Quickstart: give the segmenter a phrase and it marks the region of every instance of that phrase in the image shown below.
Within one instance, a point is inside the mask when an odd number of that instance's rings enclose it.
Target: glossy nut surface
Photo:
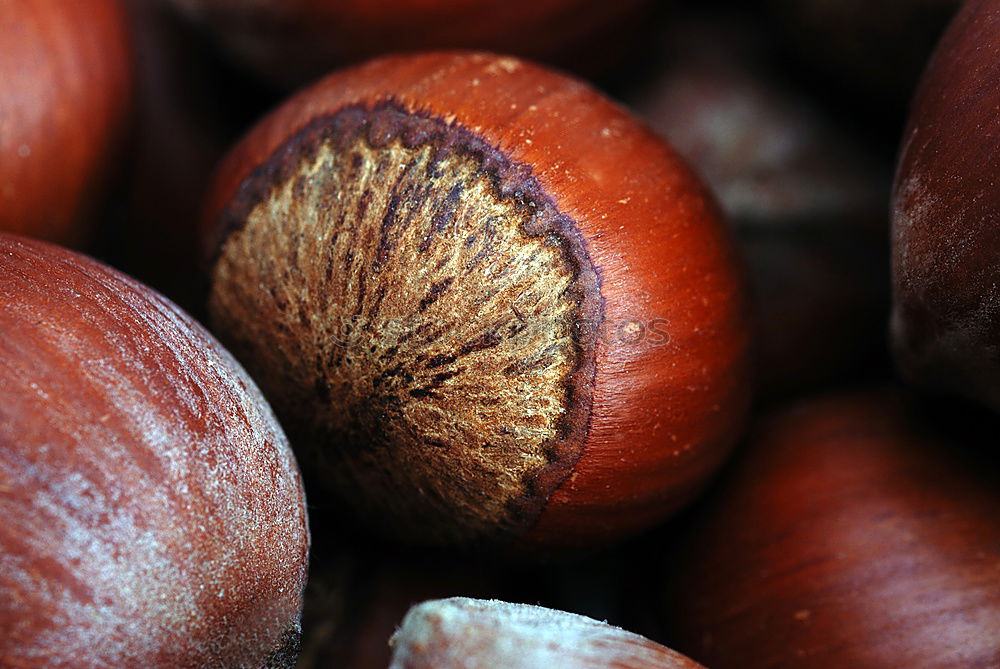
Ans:
[[[303,492],[296,464],[280,426],[249,377],[206,331],[161,296],[96,261],[45,243],[0,233],[0,534],[0,666],[149,667],[262,666],[294,666],[309,541]]]
[[[670,149],[641,124],[585,84],[515,59],[470,52],[386,58],[333,75],[297,96],[263,121],[234,149],[221,168],[206,214],[213,263],[210,311],[215,328],[252,372],[304,449],[312,449],[323,477],[367,517],[397,536],[420,542],[520,541],[549,546],[575,546],[616,539],[661,520],[691,498],[729,450],[747,405],[747,325],[745,299],[730,240],[703,188]]]
[[[0,0],[0,157],[0,229],[77,246],[85,241],[91,228],[95,205],[107,186],[121,142],[126,133],[132,104],[132,58],[127,16],[120,0],[74,0],[68,3],[39,0]]]

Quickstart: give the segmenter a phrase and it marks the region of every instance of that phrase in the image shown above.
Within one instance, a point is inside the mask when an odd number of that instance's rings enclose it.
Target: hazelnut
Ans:
[[[668,585],[663,596],[677,634],[671,639],[678,649],[711,667],[995,667],[1000,657],[1000,505],[994,471],[958,444],[940,441],[906,411],[896,394],[886,391],[864,391],[816,399],[783,411],[767,422],[720,483],[706,510],[691,519],[689,532],[680,534],[667,573]]]
[[[962,394],[1000,410],[1000,322],[995,305],[1000,265],[1000,113],[1000,1],[966,3],[939,44],[929,64],[914,102],[902,146],[892,198],[893,289],[892,344],[902,376],[922,386]]]
[[[0,666],[200,666],[294,666],[309,541],[303,491],[296,463],[281,428],[250,378],[205,330],[161,296],[96,261],[42,242],[0,233],[0,516]]]
[[[209,310],[214,327],[253,373],[318,473],[365,517],[398,537],[425,543],[501,542],[567,548],[614,540],[654,524],[690,500],[727,454],[740,428],[748,401],[746,301],[731,241],[707,192],[670,148],[630,115],[583,83],[513,58],[474,53],[438,53],[380,59],[333,75],[293,98],[255,128],[224,160],[207,207],[212,266]]]
[[[96,204],[108,183],[131,110],[131,55],[127,16],[120,0],[73,0],[69,2],[43,2],[20,0],[0,0],[0,205],[0,229],[79,246],[88,239]]]

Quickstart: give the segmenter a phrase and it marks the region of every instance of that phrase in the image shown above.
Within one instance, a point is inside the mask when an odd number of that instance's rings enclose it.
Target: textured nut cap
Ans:
[[[963,451],[960,445],[936,441],[892,392],[866,390],[814,399],[778,413],[765,423],[685,534],[677,543],[676,562],[666,565],[664,601],[678,648],[712,668],[835,667],[911,668],[996,667],[1000,662],[1000,499],[996,484],[995,464]]]

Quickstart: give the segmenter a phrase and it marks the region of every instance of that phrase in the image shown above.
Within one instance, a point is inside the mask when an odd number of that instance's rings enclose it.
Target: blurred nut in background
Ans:
[[[691,499],[726,456],[738,433],[749,401],[747,308],[731,238],[703,187],[669,147],[618,106],[577,80],[516,59],[479,53],[452,52],[382,58],[332,75],[294,98],[261,123],[226,157],[205,215],[214,263],[209,307],[213,324],[264,387],[307,461],[314,463],[317,486],[332,488],[376,528],[414,543],[499,544],[568,551],[617,540],[657,523]]]
[[[79,246],[89,240],[96,208],[115,174],[122,141],[127,137],[132,106],[132,55],[128,21],[120,0],[74,0],[70,1],[0,0],[0,229]]]
[[[392,639],[393,659],[389,669],[534,669],[551,666],[569,669],[696,669],[702,666],[669,649],[633,633],[578,615],[536,606],[456,597],[449,599],[424,602],[410,610]]]
[[[994,463],[985,462],[970,447],[935,437],[890,391],[866,391],[831,396],[799,404],[770,418],[734,462],[703,511],[690,518],[690,531],[680,536],[665,571],[664,601],[674,633],[671,645],[716,669],[767,667],[989,667],[1000,662],[1000,499]]]
[[[631,43],[630,37],[641,25],[637,20],[647,0],[507,0],[498,3],[479,0],[272,0],[249,2],[243,0],[172,0],[188,14],[210,27],[230,53],[272,81],[301,83],[337,67],[390,53],[458,49],[487,50],[565,65],[573,69],[592,72],[606,70]]]

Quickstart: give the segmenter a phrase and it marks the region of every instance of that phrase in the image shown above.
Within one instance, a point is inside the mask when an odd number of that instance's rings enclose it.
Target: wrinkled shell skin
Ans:
[[[692,657],[714,668],[811,667],[908,668],[997,667],[1000,660],[1000,499],[991,462],[984,464],[956,445],[933,440],[892,392],[870,391],[824,398],[805,403],[773,417],[737,459],[706,511],[691,520],[691,531],[681,537],[666,575],[669,586],[663,595],[678,634],[670,643]]]
[[[527,166],[561,212],[574,221],[598,275],[605,323],[666,321],[670,340],[662,345],[651,337],[628,346],[617,340],[596,346],[589,417],[579,461],[541,504],[541,515],[521,540],[528,545],[569,548],[618,539],[661,520],[691,499],[727,454],[739,430],[748,402],[748,329],[746,303],[731,241],[716,209],[702,187],[671,149],[631,116],[584,84],[515,59],[475,53],[443,53],[382,59],[333,75],[297,96],[259,124],[224,160],[206,212],[207,236],[218,244],[220,215],[240,193],[241,185],[293,135],[312,121],[351,104],[373,105],[385,101],[466,127],[515,162]],[[270,397],[281,397],[283,389],[263,386]],[[259,379],[254,360],[243,360]]]
[[[893,194],[893,292],[892,340],[897,361],[903,375],[917,384],[974,398],[1000,410],[1000,315],[998,309],[1000,274],[1000,113],[1000,0],[974,0],[967,3],[947,31],[925,73],[904,138]]]
[[[0,233],[0,517],[0,665],[22,667],[240,667],[293,665],[309,541],[302,486],[295,461],[279,425],[251,380],[225,350],[196,323],[159,295],[98,262],[41,242]]]
[[[297,83],[325,73],[336,66],[390,53],[454,48],[483,49],[539,60],[555,60],[575,68],[603,70],[611,52],[624,45],[614,43],[615,36],[648,0],[509,0],[493,3],[471,0],[266,0],[249,3],[244,0],[174,0],[186,13],[209,24],[233,54],[273,80]]]
[[[701,665],[644,637],[580,615],[530,605],[457,597],[425,602],[411,608],[389,643],[394,651],[390,669],[528,669],[557,666],[564,669],[698,669]]]
[[[113,161],[128,124],[132,103],[132,58],[127,16],[120,0],[73,0],[67,3],[38,0],[0,0],[0,146],[0,229],[69,244],[84,243],[91,226],[89,220],[114,168]]]

